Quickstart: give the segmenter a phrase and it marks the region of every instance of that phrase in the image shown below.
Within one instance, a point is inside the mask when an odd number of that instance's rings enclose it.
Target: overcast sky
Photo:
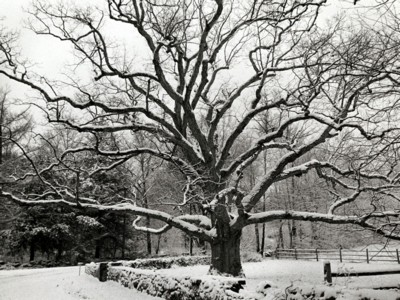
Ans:
[[[60,71],[65,70],[64,66],[72,59],[70,52],[66,44],[46,36],[38,36],[26,29],[26,21],[28,14],[23,10],[28,8],[32,0],[0,0],[0,17],[4,18],[3,23],[5,26],[20,31],[20,44],[23,56],[29,57],[29,62],[35,63],[34,70],[42,75],[53,76],[60,73]],[[329,6],[324,10],[323,14],[327,20],[347,4],[343,1],[333,0]],[[81,4],[89,4],[104,5],[107,1],[95,0],[64,0],[64,2],[77,2]],[[12,83],[6,83],[14,89],[13,93],[22,97],[22,87],[19,87]],[[113,32],[113,38],[118,39],[118,34],[123,34],[124,28],[110,28]],[[140,49],[138,39],[135,39],[133,48]],[[4,78],[0,78],[0,85],[4,85],[5,81]],[[19,91],[15,91],[16,86]],[[57,1],[48,1],[52,3]]]
[[[19,44],[21,48],[21,52],[24,57],[29,57],[30,61],[35,62],[35,67],[39,72],[42,71],[45,73],[51,73],[59,69],[59,68],[63,63],[59,54],[63,52],[60,47],[54,48],[55,42],[46,37],[39,37],[32,32],[26,29],[26,25],[24,23],[27,16],[23,9],[29,7],[30,0],[0,0],[0,15],[3,19],[3,25],[10,29],[18,31],[20,35]],[[22,85],[17,85],[11,82],[5,82],[4,77],[0,78],[0,85],[4,86],[4,84],[11,86],[13,96],[22,97],[23,93],[26,89]]]

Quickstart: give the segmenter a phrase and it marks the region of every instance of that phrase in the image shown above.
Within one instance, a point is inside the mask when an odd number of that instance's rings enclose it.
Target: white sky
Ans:
[[[29,58],[29,62],[35,63],[31,69],[42,75],[49,77],[50,79],[54,79],[66,70],[66,66],[72,57],[67,44],[56,40],[47,36],[39,36],[28,30],[25,24],[28,15],[24,10],[28,8],[32,0],[0,0],[0,17],[4,18],[3,23],[6,27],[20,31],[20,42],[21,52],[24,57]],[[327,8],[324,9],[323,15],[325,19],[329,19],[344,7],[355,7],[348,3],[352,1],[336,0],[330,0]],[[0,86],[9,85],[12,90],[12,96],[17,97],[23,97],[26,89],[20,85],[14,83],[8,82],[4,77],[0,77]],[[113,25],[109,30],[115,40],[118,40],[128,30],[127,25]],[[75,2],[86,5],[104,5],[107,1],[95,0],[63,0],[63,2]],[[131,41],[133,48],[140,49],[140,38],[133,36],[131,32],[128,36],[133,37]],[[47,0],[54,3],[59,0],[53,1]],[[366,2],[371,0],[361,0]],[[137,55],[143,54],[139,52]]]
[[[31,0],[0,0],[0,18],[4,18],[2,24],[7,28],[18,31],[20,35],[19,42],[22,57],[27,58],[30,64],[30,71],[34,71],[39,74],[47,77],[50,79],[54,79],[62,73],[66,73],[71,68],[67,66],[75,59],[71,53],[72,47],[68,42],[62,42],[52,37],[41,35],[37,35],[27,28],[26,23],[30,15],[25,11],[30,6]],[[136,49],[141,42],[138,37],[129,32],[129,36],[132,37],[130,41],[126,41],[126,37],[122,36],[126,34],[128,25],[122,24],[114,24],[105,28],[106,32],[114,40],[125,38],[124,44],[134,43]],[[97,5],[101,4],[105,5],[107,1],[89,0],[76,2],[83,3],[87,5],[94,3]],[[13,93],[21,97],[21,93],[14,91],[15,86],[19,90],[23,89],[22,86],[7,82],[6,84],[10,86],[14,90]],[[0,86],[4,85],[6,79],[0,78]],[[74,2],[72,1],[62,1],[65,2]],[[135,56],[139,54],[135,53]],[[61,79],[61,77],[56,78]]]

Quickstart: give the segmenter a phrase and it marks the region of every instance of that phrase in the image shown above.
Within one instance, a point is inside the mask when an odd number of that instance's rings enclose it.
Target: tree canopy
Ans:
[[[1,195],[23,205],[61,205],[149,217],[164,222],[165,226],[158,229],[139,226],[139,218],[132,226],[146,232],[159,233],[174,227],[211,244],[212,256],[212,271],[241,275],[240,238],[242,230],[247,225],[281,219],[287,219],[338,224],[355,224],[390,238],[400,239],[400,233],[397,229],[399,213],[397,201],[400,176],[398,165],[399,72],[398,55],[400,50],[399,21],[391,1],[377,1],[365,9],[374,19],[370,21],[350,22],[344,17],[321,20],[326,5],[336,6],[337,2],[322,0],[245,1],[203,0],[143,1],[109,0],[99,7],[72,5],[63,1],[53,4],[38,0],[30,8],[30,27],[36,34],[49,36],[73,47],[76,69],[89,70],[90,76],[71,74],[64,80],[54,80],[34,73],[28,65],[21,62],[15,49],[15,36],[3,29],[0,35],[0,75],[27,86],[44,100],[44,105],[31,101],[42,109],[48,121],[79,136],[79,143],[70,147],[54,148],[52,159],[42,166],[26,153],[32,171],[13,177],[20,181],[37,177],[42,187],[40,193],[18,193],[3,187]],[[138,205],[135,197],[118,192],[106,202],[83,187],[96,174],[107,173],[123,165],[134,168],[133,157],[150,156],[167,165],[164,170],[173,177],[178,170],[185,183],[180,198],[164,199],[174,207],[197,206],[200,214],[186,214],[184,210],[169,212]],[[326,197],[330,203],[325,211],[282,209],[253,212],[254,207],[280,182],[298,179],[312,172],[326,183]],[[247,172],[263,158],[268,162],[265,172],[244,189]],[[124,38],[110,34],[110,28],[123,28]],[[76,164],[76,157],[88,156],[84,163]],[[57,174],[66,180],[53,180],[47,176]]]

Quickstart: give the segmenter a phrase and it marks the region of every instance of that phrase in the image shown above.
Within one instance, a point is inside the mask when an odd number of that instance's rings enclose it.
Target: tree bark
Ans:
[[[218,201],[212,206],[211,221],[216,233],[216,237],[211,242],[211,264],[209,272],[210,275],[218,275],[240,277],[244,277],[241,261],[240,252],[240,244],[243,227],[238,226],[234,228],[231,225],[231,217],[229,214],[228,209],[229,203],[233,200],[225,196],[218,196],[218,190],[220,190],[220,186],[216,186],[210,193],[214,192],[215,198]]]
[[[211,244],[211,264],[209,274],[214,275],[223,275],[239,277],[244,277],[241,261],[240,254],[240,242],[242,230],[238,231],[234,231],[224,236],[218,238],[213,242]]]

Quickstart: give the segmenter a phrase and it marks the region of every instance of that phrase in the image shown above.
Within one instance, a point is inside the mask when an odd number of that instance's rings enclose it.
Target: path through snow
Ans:
[[[81,274],[79,277],[79,267],[63,267],[65,268],[32,269],[5,271],[0,271],[0,300],[75,300],[79,299],[94,300],[108,300],[112,299],[125,300],[150,300],[161,299],[126,288],[115,282],[101,282],[97,279],[84,273],[84,267],[81,268]]]

